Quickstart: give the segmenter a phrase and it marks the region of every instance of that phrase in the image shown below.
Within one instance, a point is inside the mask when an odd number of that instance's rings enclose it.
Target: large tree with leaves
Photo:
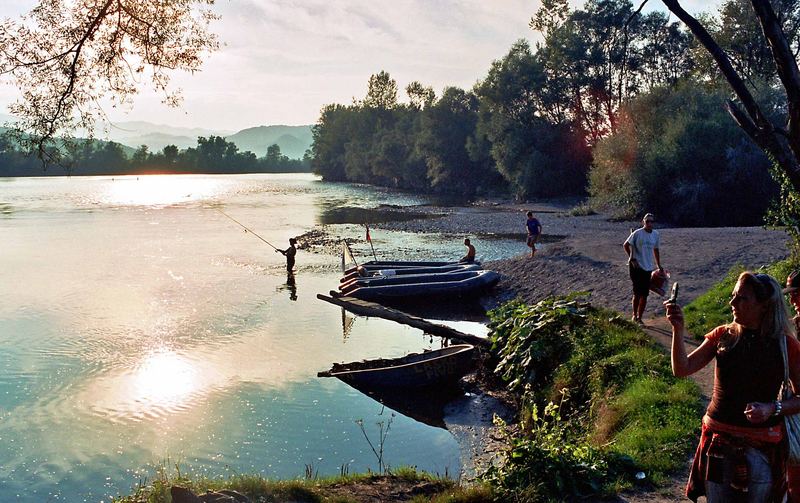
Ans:
[[[722,74],[733,90],[739,103],[729,99],[727,109],[746,134],[768,154],[786,175],[796,191],[800,191],[800,72],[797,61],[798,53],[796,34],[797,26],[793,16],[780,17],[771,0],[750,0],[753,11],[770,50],[777,74],[786,96],[786,118],[784,124],[770,119],[769,110],[765,111],[756,99],[744,76],[737,70],[728,54],[712,35],[704,24],[685,10],[678,0],[662,0],[669,10],[682,20],[714,60]]]
[[[167,104],[177,104],[180,97],[169,89],[170,75],[174,70],[197,71],[204,55],[217,48],[216,36],[207,29],[214,16],[208,9],[215,0],[78,0],[67,2],[56,0],[39,0],[38,4],[28,15],[16,20],[6,20],[0,23],[0,71],[20,89],[22,98],[9,109],[18,119],[18,140],[36,150],[44,160],[59,156],[60,136],[67,135],[80,128],[91,133],[98,118],[102,116],[101,100],[108,99],[117,104],[127,103],[145,81],[149,81],[157,91],[162,92]]]

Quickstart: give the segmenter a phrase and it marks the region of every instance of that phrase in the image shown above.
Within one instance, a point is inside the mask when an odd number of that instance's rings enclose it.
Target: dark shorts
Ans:
[[[538,235],[529,235],[527,239],[527,245],[532,248],[535,248],[536,240],[537,242]]]
[[[633,286],[633,291],[634,295],[646,297],[649,295],[649,291],[651,272],[631,265],[629,263],[629,271]]]

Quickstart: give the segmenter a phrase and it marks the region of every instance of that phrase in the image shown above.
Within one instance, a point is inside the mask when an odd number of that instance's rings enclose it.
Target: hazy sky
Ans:
[[[144,120],[172,125],[234,130],[269,124],[311,124],[317,121],[321,107],[330,103],[350,103],[353,97],[364,98],[369,75],[385,70],[398,82],[401,102],[406,100],[403,88],[415,79],[439,93],[447,85],[469,88],[487,73],[492,61],[502,57],[518,38],[536,39],[537,35],[528,28],[529,19],[540,4],[539,0],[218,0],[213,10],[222,16],[213,26],[224,46],[206,60],[201,72],[191,75],[176,74],[173,83],[183,89],[184,101],[180,109],[171,109],[160,103],[160,98],[145,88],[130,111],[108,113],[115,121]],[[28,11],[36,3],[32,0],[1,0],[0,17],[15,17]],[[14,86],[0,86],[0,105],[4,107],[17,98]],[[711,0],[693,0],[683,2],[688,10],[708,9]],[[658,0],[649,0],[654,8],[666,10]]]

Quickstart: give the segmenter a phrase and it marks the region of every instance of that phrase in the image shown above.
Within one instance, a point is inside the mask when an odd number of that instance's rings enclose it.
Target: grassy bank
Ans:
[[[260,476],[242,475],[224,479],[201,478],[186,476],[177,468],[170,469],[163,466],[157,469],[152,480],[141,484],[132,495],[112,500],[116,503],[171,503],[170,487],[177,485],[188,488],[197,494],[203,494],[207,491],[235,490],[249,497],[253,502],[344,503],[364,501],[374,497],[393,502],[392,493],[408,493],[409,497],[403,497],[402,501],[446,503],[476,503],[493,499],[491,490],[488,486],[480,485],[468,488],[460,488],[452,479],[436,477],[409,467],[394,469],[382,475],[372,473],[320,478],[310,476],[296,480],[269,480]]]
[[[520,396],[522,407],[520,427],[510,437],[505,467],[492,469],[486,477],[503,500],[526,501],[560,500],[593,495],[608,495],[635,485],[649,487],[662,481],[667,473],[683,468],[699,428],[701,414],[698,389],[692,381],[673,378],[665,352],[647,337],[642,330],[614,312],[593,307],[577,298],[546,299],[532,306],[511,302],[491,313],[495,348],[499,359],[498,370]]]
[[[744,265],[737,265],[732,268],[722,280],[692,302],[684,307],[687,329],[691,335],[699,339],[716,327],[731,322],[731,309],[729,304],[731,297],[731,293],[740,274],[747,269]],[[781,284],[785,283],[786,278],[791,271],[798,268],[798,262],[788,259],[759,268],[755,272],[771,274]]]

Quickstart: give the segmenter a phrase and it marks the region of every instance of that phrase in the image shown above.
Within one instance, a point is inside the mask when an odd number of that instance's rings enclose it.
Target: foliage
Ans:
[[[232,173],[255,172],[306,172],[310,169],[308,161],[290,159],[280,154],[280,148],[276,145],[271,146],[266,157],[259,159],[251,152],[239,152],[236,145],[218,136],[198,137],[198,146],[181,151],[174,145],[168,145],[160,152],[150,152],[143,144],[129,156],[119,143],[87,140],[75,144],[69,151],[64,164],[69,166],[68,174],[83,175],[114,175],[160,173]],[[41,162],[33,156],[20,150],[8,138],[0,136],[0,176],[42,176]]]
[[[517,199],[522,200],[532,197],[547,197],[583,194],[591,155],[583,133],[568,122],[553,122],[542,118],[542,97],[538,89],[545,85],[541,65],[525,41],[521,40],[514,44],[508,54],[504,58],[493,63],[488,75],[475,89],[481,100],[481,112],[477,128],[477,134],[485,137],[491,146],[490,152],[498,171],[509,183]]]
[[[723,93],[686,82],[676,88],[658,88],[633,100],[622,109],[618,133],[600,141],[594,150],[595,160],[589,176],[592,206],[613,209],[619,214],[631,216],[645,209],[654,213],[663,219],[686,225],[751,225],[760,223],[770,200],[778,194],[777,187],[770,176],[768,159],[728,119],[723,108],[725,97]]]
[[[733,289],[739,275],[750,267],[754,270],[772,275],[782,285],[790,272],[800,268],[800,264],[797,257],[790,257],[789,259],[766,265],[750,264],[746,266],[739,264],[732,267],[725,277],[689,304],[684,307],[685,323],[688,332],[698,339],[700,339],[715,327],[732,322],[731,308],[729,303]]]
[[[636,483],[633,474],[641,470],[652,480],[659,481],[665,474],[682,466],[699,425],[699,391],[692,381],[672,377],[667,356],[640,329],[613,312],[592,307],[574,295],[566,298],[550,298],[530,307],[516,300],[490,312],[493,350],[499,361],[495,371],[514,389],[522,392],[521,425],[519,433],[511,435],[504,466],[489,471],[486,478],[505,500],[524,501],[542,501],[611,493],[620,487]]]
[[[771,171],[772,175],[779,185],[780,189],[780,197],[773,200],[766,214],[765,219],[766,223],[770,225],[779,226],[784,228],[790,236],[793,242],[791,248],[794,260],[800,262],[800,193],[794,187],[785,173],[773,162]]]
[[[614,480],[631,463],[617,456],[609,456],[583,439],[577,438],[570,422],[561,417],[560,407],[551,402],[544,407],[540,415],[538,405],[531,405],[532,416],[528,424],[529,430],[525,436],[512,439],[506,461],[501,467],[492,467],[484,477],[501,496],[500,500],[531,501],[562,500],[571,497],[585,497],[600,494],[608,480]]]
[[[207,8],[215,0],[115,0],[62,2],[40,0],[30,14],[16,21],[7,20],[0,25],[0,72],[10,75],[16,87],[21,90],[22,100],[8,108],[20,121],[16,126],[27,135],[18,135],[18,140],[36,150],[40,156],[58,161],[63,150],[49,148],[59,145],[56,135],[74,131],[78,127],[90,132],[101,111],[98,104],[101,99],[109,98],[116,104],[127,104],[140,87],[143,75],[148,75],[154,89],[165,94],[165,102],[178,104],[178,95],[168,93],[171,72],[175,70],[194,71],[199,70],[204,54],[219,47],[216,38],[207,28],[214,17]]]

